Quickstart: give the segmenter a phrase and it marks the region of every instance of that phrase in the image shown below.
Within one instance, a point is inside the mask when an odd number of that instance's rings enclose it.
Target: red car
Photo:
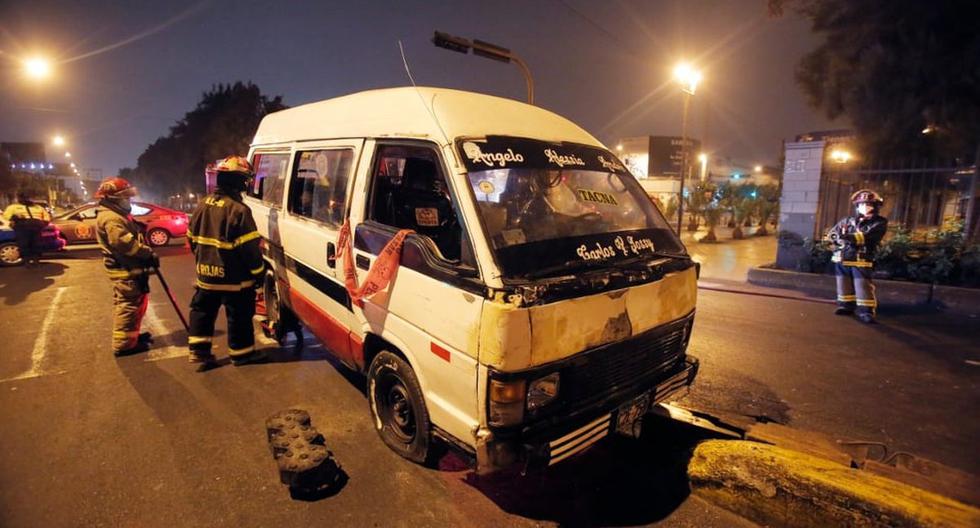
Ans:
[[[132,202],[132,214],[135,220],[145,226],[146,239],[151,246],[162,246],[168,244],[172,238],[186,236],[188,221],[188,215],[182,212],[163,207],[159,205],[141,202]],[[96,218],[101,207],[96,203],[89,203],[52,219],[52,223],[60,228],[63,236],[70,244],[95,242]]]

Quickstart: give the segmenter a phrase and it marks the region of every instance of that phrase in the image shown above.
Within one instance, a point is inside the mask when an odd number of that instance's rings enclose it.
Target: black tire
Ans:
[[[171,236],[169,232],[161,228],[155,228],[147,232],[146,239],[150,246],[164,246],[169,243]]]
[[[412,368],[404,359],[389,351],[381,351],[372,361],[368,371],[368,397],[373,421],[378,434],[387,446],[404,458],[422,464],[429,462],[431,451],[431,425],[420,386]]]
[[[23,259],[20,254],[18,246],[13,242],[0,243],[0,266],[15,266],[23,263]]]

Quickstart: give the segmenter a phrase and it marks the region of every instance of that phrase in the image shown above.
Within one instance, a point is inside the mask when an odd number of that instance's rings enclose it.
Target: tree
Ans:
[[[269,98],[263,95],[258,87],[251,83],[237,82],[229,85],[219,84],[203,94],[200,102],[171,128],[168,135],[159,138],[140,155],[135,169],[122,169],[119,174],[131,177],[142,189],[163,198],[175,193],[201,193],[205,190],[204,171],[206,165],[219,158],[234,154],[245,155],[260,121],[266,114],[287,108],[280,96]]]
[[[794,2],[770,0],[770,12],[779,15],[784,3],[792,4],[811,21],[813,31],[824,38],[823,43],[801,59],[796,72],[796,79],[813,107],[823,110],[830,119],[845,116],[854,124],[864,156],[932,155],[957,156],[972,163],[980,138],[980,33],[977,29],[974,0],[798,0]]]
[[[767,225],[772,217],[778,213],[779,207],[779,201],[781,192],[779,186],[774,184],[765,184],[758,187],[758,201],[759,229],[755,232],[756,236],[764,236],[769,235]]]

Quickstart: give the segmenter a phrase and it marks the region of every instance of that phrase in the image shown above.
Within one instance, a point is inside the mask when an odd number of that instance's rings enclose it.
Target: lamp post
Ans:
[[[684,188],[685,174],[688,169],[687,124],[687,119],[690,102],[702,77],[701,72],[695,69],[686,63],[679,63],[674,70],[674,78],[681,86],[684,96],[682,119],[682,161],[680,171],[680,185],[679,192],[677,233],[680,235],[682,229]]]

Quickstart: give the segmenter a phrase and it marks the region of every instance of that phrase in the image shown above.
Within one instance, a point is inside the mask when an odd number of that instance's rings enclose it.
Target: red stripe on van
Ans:
[[[430,349],[433,353],[445,361],[450,362],[451,360],[451,353],[434,342],[431,342]]]
[[[345,326],[317,306],[294,288],[290,288],[289,293],[293,310],[296,314],[310,329],[313,334],[335,355],[344,361],[353,363],[349,336],[350,332]]]

